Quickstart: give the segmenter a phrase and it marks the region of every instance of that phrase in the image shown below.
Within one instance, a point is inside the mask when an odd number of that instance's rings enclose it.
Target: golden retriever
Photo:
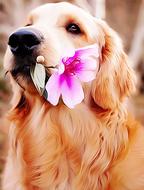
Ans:
[[[9,150],[3,178],[3,190],[144,190],[144,128],[131,117],[126,110],[125,99],[131,94],[135,87],[134,74],[129,65],[127,57],[123,50],[121,41],[116,33],[103,21],[95,18],[83,10],[71,4],[62,2],[43,5],[32,11],[29,15],[25,26],[14,32],[6,53],[4,66],[9,75],[13,91],[12,108],[9,114],[9,118],[11,121]],[[99,60],[100,67],[95,79],[91,82],[83,84],[85,97],[82,103],[78,104],[74,109],[70,109],[64,105],[62,101],[56,106],[53,106],[40,96],[34,86],[30,76],[30,65],[35,63],[37,55],[41,55],[45,57],[45,65],[50,66],[54,66],[58,64],[61,54],[66,51],[68,47],[79,48],[84,47],[95,43],[99,44],[100,54]]]

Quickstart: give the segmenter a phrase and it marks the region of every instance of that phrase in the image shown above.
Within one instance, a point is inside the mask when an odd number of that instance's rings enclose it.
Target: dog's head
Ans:
[[[134,88],[134,75],[128,64],[127,57],[123,51],[122,43],[117,35],[105,22],[93,17],[82,9],[68,3],[58,3],[54,4],[47,4],[37,8],[30,13],[27,20],[26,25],[15,31],[9,38],[8,47],[5,58],[5,67],[6,71],[10,71],[13,80],[15,86],[18,83],[29,94],[33,93],[33,94],[37,93],[30,76],[30,66],[35,64],[37,56],[41,55],[45,57],[44,66],[56,66],[59,62],[61,55],[69,48],[81,48],[96,43],[98,44],[100,53],[99,60],[100,67],[95,79],[85,88],[86,98],[88,96],[92,106],[95,105],[103,109],[113,109],[119,105],[127,95],[129,95]]]

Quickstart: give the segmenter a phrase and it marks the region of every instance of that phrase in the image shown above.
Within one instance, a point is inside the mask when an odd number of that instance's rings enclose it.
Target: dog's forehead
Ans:
[[[91,22],[93,17],[87,12],[80,8],[76,6],[66,2],[62,2],[60,3],[48,3],[38,7],[32,11],[31,11],[30,15],[38,19],[43,19],[49,21],[49,20],[55,22],[53,21],[57,21],[61,16],[67,15],[70,15],[71,17],[78,18],[82,20],[89,20],[89,22]]]

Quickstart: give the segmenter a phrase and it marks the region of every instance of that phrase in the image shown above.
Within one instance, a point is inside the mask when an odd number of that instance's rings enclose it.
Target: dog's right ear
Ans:
[[[97,24],[101,31],[100,32],[100,39],[99,43],[101,46],[100,68],[100,69],[95,79],[92,84],[92,89],[91,91],[93,99],[96,104],[104,109],[113,109],[119,106],[120,103],[123,102],[124,98],[132,93],[135,88],[135,80],[134,82],[135,77],[134,73],[131,68],[130,68],[128,59],[125,53],[124,53],[121,41],[117,34],[104,22],[102,21],[97,21]]]

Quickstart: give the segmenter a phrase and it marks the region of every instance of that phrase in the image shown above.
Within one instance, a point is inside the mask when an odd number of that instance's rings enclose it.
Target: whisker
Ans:
[[[6,71],[4,75],[5,79],[7,75],[10,71]]]
[[[25,88],[19,83],[18,79],[15,79],[16,83],[25,91]]]
[[[13,78],[18,85],[25,91],[25,89],[19,82],[17,78]],[[5,78],[9,72],[10,73],[12,74],[11,71],[6,71],[4,75]]]

